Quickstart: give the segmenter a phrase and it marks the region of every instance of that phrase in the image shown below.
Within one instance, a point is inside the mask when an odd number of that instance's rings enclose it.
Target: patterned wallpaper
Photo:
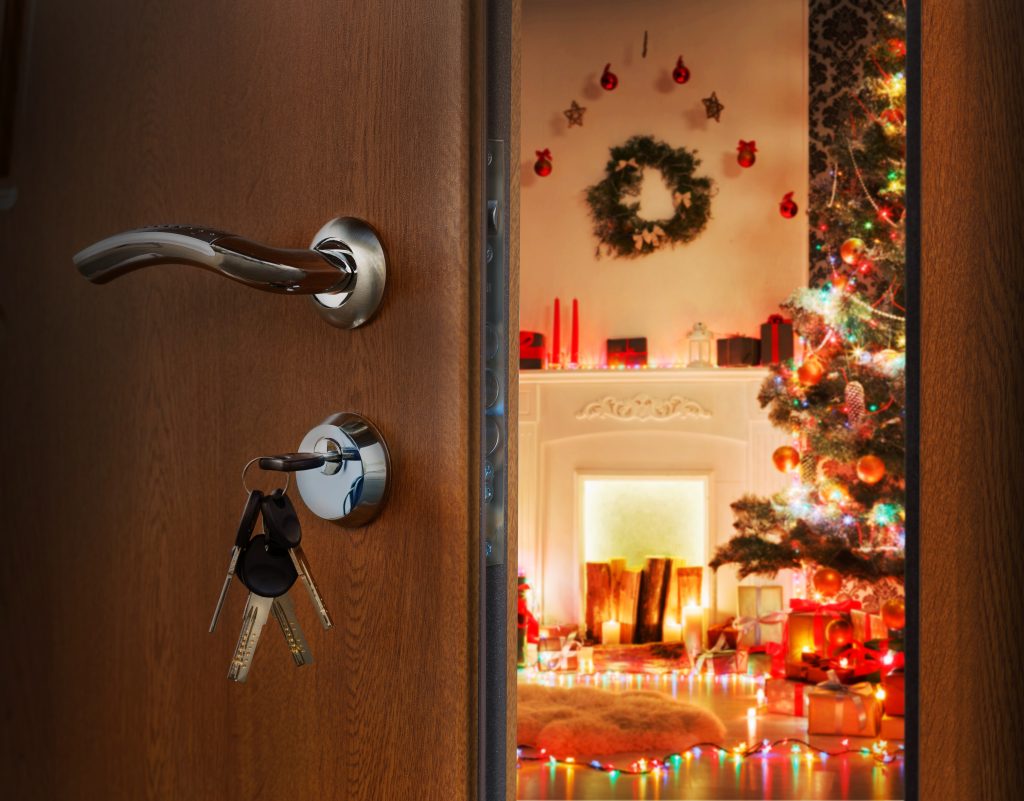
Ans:
[[[877,39],[876,25],[884,16],[884,11],[892,8],[895,0],[809,0],[809,72],[810,92],[809,107],[811,204],[815,205],[822,200],[814,196],[815,186],[827,171],[827,150],[833,141],[832,132],[838,128],[846,111],[846,98],[850,87],[858,85],[862,78],[867,52]],[[810,284],[814,285],[826,280],[829,274],[827,261],[815,256],[816,233],[812,230],[810,234]]]

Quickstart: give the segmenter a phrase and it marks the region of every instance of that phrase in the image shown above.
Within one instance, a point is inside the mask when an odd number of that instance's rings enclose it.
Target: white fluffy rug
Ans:
[[[684,751],[700,742],[721,742],[725,735],[725,727],[719,718],[704,708],[678,701],[663,693],[651,691],[614,692],[592,687],[560,688],[526,684],[518,686],[518,744],[547,749],[557,755],[599,755],[629,752],[649,752],[660,755]]]

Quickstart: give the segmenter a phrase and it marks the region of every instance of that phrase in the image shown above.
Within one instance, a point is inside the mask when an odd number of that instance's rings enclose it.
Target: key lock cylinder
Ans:
[[[231,553],[228,569],[209,629],[214,631],[229,588],[236,576],[249,591],[239,638],[227,677],[235,681],[245,681],[264,625],[271,616],[277,621],[297,667],[313,662],[311,652],[297,620],[289,592],[296,580],[301,580],[325,630],[332,627],[331,618],[301,546],[302,534],[298,516],[287,493],[292,473],[299,493],[306,506],[317,516],[350,527],[366,525],[378,514],[387,498],[391,460],[380,432],[366,418],[354,413],[340,413],[331,416],[307,433],[298,452],[253,458],[242,471],[242,483],[248,495]],[[245,475],[254,464],[263,470],[285,474],[284,486],[267,495],[247,487]],[[257,523],[262,516],[264,532],[253,536]]]

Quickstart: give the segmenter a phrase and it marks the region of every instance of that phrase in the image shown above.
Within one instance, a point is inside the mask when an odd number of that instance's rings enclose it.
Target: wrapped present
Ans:
[[[825,636],[825,629],[829,621],[849,615],[853,609],[860,610],[862,605],[856,601],[847,601],[827,604],[805,599],[791,599],[786,634],[787,661],[799,662],[803,653],[815,653],[827,655],[828,647]]]
[[[584,646],[574,633],[568,637],[550,636],[540,638],[538,653],[539,668],[543,670],[564,671],[577,671],[579,667],[578,651]]]
[[[766,643],[782,643],[784,636],[784,629],[787,617],[784,607],[782,587],[777,585],[753,586],[741,586],[737,587],[738,615],[732,625],[741,631],[737,641],[740,648],[762,645]]]
[[[753,646],[748,649],[747,668],[748,675],[755,676],[771,676],[779,678],[785,677],[785,659],[783,647],[780,643],[768,643],[764,645]]]
[[[638,367],[647,365],[648,350],[646,337],[637,337],[633,338],[608,339],[606,343],[607,355],[607,366],[612,367]]]
[[[545,348],[545,339],[543,333],[531,331],[520,331],[520,369],[540,369],[544,366]]]
[[[808,703],[808,695],[811,685],[801,682],[777,678],[768,678],[765,683],[765,693],[768,712],[802,717],[807,715]]]
[[[876,698],[874,687],[867,683],[848,685],[842,684],[833,670],[826,681],[810,688],[808,695],[808,734],[877,737],[882,716],[881,702]]]
[[[700,653],[694,663],[694,670],[698,675],[705,670],[716,675],[734,674],[745,674],[747,670],[748,652],[729,648],[726,637],[723,633],[713,647]]]
[[[894,716],[884,715],[881,721],[878,738],[887,741],[901,740],[905,740],[905,718],[901,716]]]
[[[761,343],[758,339],[737,334],[717,339],[717,366],[722,367],[753,366],[759,365],[761,356]]]
[[[827,681],[830,670],[834,672],[842,683],[847,684],[854,683],[854,670],[847,666],[843,666],[818,654],[810,653],[804,653],[799,661],[793,661],[787,660],[785,673],[786,678],[816,684]]]
[[[769,315],[767,322],[761,325],[761,365],[775,365],[794,357],[794,337],[792,320],[788,320],[777,314]]]
[[[887,715],[898,716],[905,715],[905,672],[901,668],[886,675],[882,679],[882,686],[885,692],[884,703],[884,710]]]
[[[888,631],[880,615],[872,614],[859,609],[852,609],[850,615],[854,630],[854,639],[863,642],[888,639]]]
[[[713,645],[723,638],[725,642],[725,647],[736,650],[738,646],[738,641],[739,631],[733,624],[733,620],[728,621],[728,622],[709,626],[707,632],[707,640],[709,644]]]

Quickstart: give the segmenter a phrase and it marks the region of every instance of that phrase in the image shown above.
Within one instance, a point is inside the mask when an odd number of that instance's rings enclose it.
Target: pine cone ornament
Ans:
[[[865,413],[865,394],[864,389],[861,383],[857,381],[852,381],[846,385],[845,392],[845,407],[851,427],[855,428],[859,428],[864,421]]]
[[[817,459],[813,454],[805,453],[801,456],[800,465],[800,469],[801,481],[805,484],[814,484],[817,476]]]

